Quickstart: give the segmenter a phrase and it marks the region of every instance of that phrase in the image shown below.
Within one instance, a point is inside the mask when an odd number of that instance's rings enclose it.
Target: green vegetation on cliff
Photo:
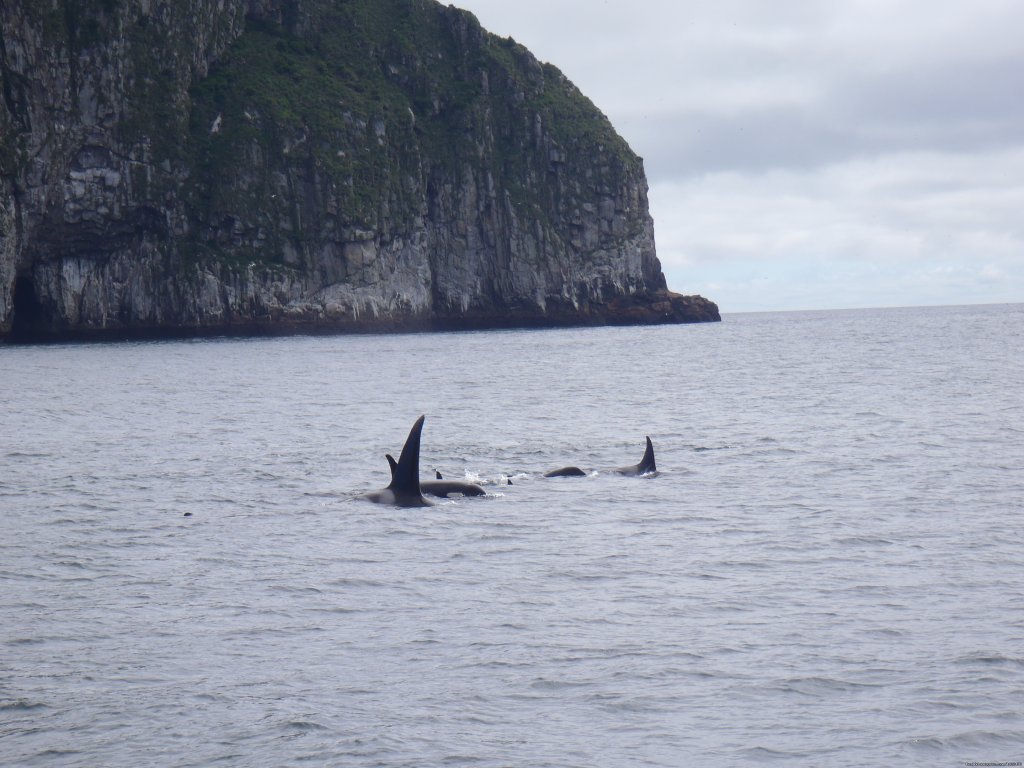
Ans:
[[[349,0],[303,4],[303,11],[277,20],[249,18],[241,35],[192,87],[190,131],[193,163],[189,191],[192,208],[206,224],[195,244],[212,254],[241,248],[247,259],[302,264],[307,241],[315,209],[337,218],[338,227],[378,230],[384,225],[398,233],[411,231],[419,211],[414,203],[427,179],[456,179],[466,158],[471,158],[529,213],[549,224],[552,197],[537,177],[578,147],[601,147],[615,163],[642,175],[640,163],[604,116],[554,66],[538,63],[522,45],[487,34],[470,14],[421,0]],[[258,229],[258,245],[231,244],[225,228],[236,227],[240,217],[246,229]],[[542,127],[544,139],[523,146],[535,123]]]

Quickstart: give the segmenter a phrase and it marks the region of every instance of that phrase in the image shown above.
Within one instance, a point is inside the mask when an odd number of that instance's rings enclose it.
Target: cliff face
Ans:
[[[460,327],[718,320],[714,303],[667,292],[655,249],[642,163],[588,100],[552,66],[540,64],[523,47],[484,32],[471,14],[427,0],[60,0],[53,4],[5,0],[0,58],[0,338],[171,332]]]

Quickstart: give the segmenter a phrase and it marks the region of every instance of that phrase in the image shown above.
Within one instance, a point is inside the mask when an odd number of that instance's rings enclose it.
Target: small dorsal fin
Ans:
[[[657,471],[655,460],[653,445],[649,435],[646,438],[646,447],[644,455],[641,461],[637,467],[639,474],[645,474],[652,473]]]
[[[393,491],[402,493],[420,495],[419,472],[420,442],[425,416],[421,415],[414,424],[404,445],[397,464],[393,470],[391,483],[388,487]]]
[[[388,461],[392,477],[393,479],[397,468],[398,464],[397,462],[391,454],[386,454],[386,458]]]
[[[435,479],[440,480],[444,479],[443,478],[443,477],[439,470],[435,469]]]

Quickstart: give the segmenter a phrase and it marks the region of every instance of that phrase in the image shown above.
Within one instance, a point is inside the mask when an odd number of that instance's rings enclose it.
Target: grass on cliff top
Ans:
[[[553,64],[540,65],[525,48],[509,38],[504,40],[483,31],[471,14],[424,0],[340,0],[313,4],[311,27],[301,38],[272,23],[249,20],[246,31],[196,91],[198,105],[204,102],[241,114],[247,106],[260,108],[281,126],[314,126],[319,133],[341,136],[351,132],[344,122],[344,112],[366,122],[375,117],[404,122],[412,110],[422,139],[445,151],[475,124],[474,113],[491,108],[482,86],[483,72],[501,73],[503,77],[491,77],[492,99],[511,100],[514,94],[494,92],[503,79],[525,97],[520,107],[540,113],[546,130],[563,146],[597,145],[629,162],[637,159],[606,117]]]
[[[339,194],[345,224],[374,228],[383,200],[402,201],[404,178],[424,173],[459,178],[466,163],[481,163],[522,204],[539,216],[551,205],[545,183],[549,163],[546,153],[535,154],[530,126],[538,113],[547,134],[582,170],[600,154],[612,169],[635,169],[639,161],[603,114],[555,66],[540,63],[520,44],[485,33],[471,14],[427,0],[312,0],[302,7],[309,18],[286,13],[283,24],[249,18],[243,33],[192,89],[191,138],[198,158],[193,177],[194,203],[212,219],[231,211],[266,210],[277,178],[307,166]],[[287,237],[302,242],[301,221],[296,213]],[[493,131],[496,138],[489,147],[483,139]],[[378,142],[379,124],[387,137]],[[252,167],[257,155],[262,166]]]
[[[541,115],[546,128],[564,148],[572,146],[600,146],[628,165],[638,162],[638,158],[605,115],[555,65],[537,61],[527,49],[513,39],[489,35],[487,50],[493,62],[524,94],[527,106]]]

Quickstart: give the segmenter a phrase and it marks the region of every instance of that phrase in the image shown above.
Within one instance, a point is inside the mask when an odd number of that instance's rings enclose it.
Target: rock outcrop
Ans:
[[[712,301],[669,293],[656,253],[643,165],[603,116],[554,66],[540,63],[520,44],[486,33],[471,14],[430,0],[35,0],[5,0],[0,60],[0,338],[394,329],[705,321],[720,319]]]

